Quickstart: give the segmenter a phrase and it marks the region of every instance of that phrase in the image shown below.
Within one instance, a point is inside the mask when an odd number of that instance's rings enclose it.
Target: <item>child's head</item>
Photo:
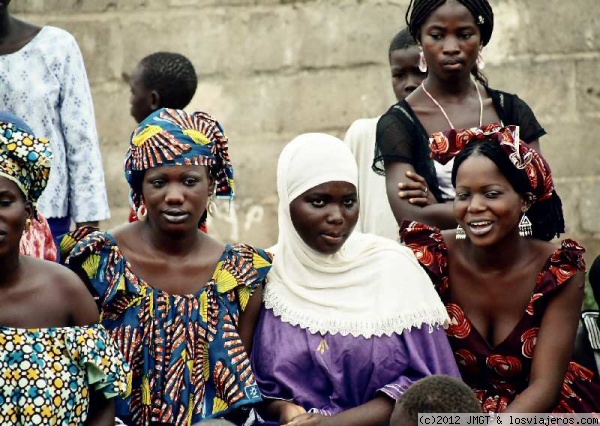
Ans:
[[[139,63],[133,73],[130,82],[131,95],[130,100],[131,107],[130,113],[138,123],[142,121],[153,112],[161,108],[183,109],[188,105],[195,93],[197,86],[197,78],[195,70],[191,62],[182,54],[167,52],[157,52],[143,58]]]
[[[397,33],[392,40],[389,49],[388,57],[392,76],[392,84],[395,95],[398,101],[402,100],[418,87],[420,83],[424,80],[427,74],[419,69],[419,59],[420,57],[418,48],[407,27]]]
[[[482,413],[482,408],[470,387],[460,380],[449,376],[441,375],[432,375],[418,381],[411,386],[396,404],[390,420],[390,426],[418,426],[418,413]]]

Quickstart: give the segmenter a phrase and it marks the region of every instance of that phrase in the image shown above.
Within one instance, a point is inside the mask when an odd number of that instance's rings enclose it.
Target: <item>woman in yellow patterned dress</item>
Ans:
[[[102,323],[111,333],[132,369],[132,393],[117,400],[117,416],[128,425],[168,424],[186,426],[205,419],[234,415],[242,407],[262,401],[247,357],[261,301],[261,290],[272,260],[264,251],[242,244],[224,244],[197,230],[213,194],[229,198],[233,196],[233,177],[226,138],[218,122],[207,114],[200,112],[189,114],[181,110],[161,109],[148,116],[134,131],[125,164],[125,172],[139,221],[123,225],[111,231],[78,231],[61,241],[61,252],[70,254],[66,258],[68,266],[86,278],[101,307]]]
[[[94,301],[79,277],[70,271],[54,263],[22,255],[19,249],[21,237],[35,215],[34,205],[45,186],[49,175],[51,155],[48,140],[37,138],[12,123],[0,121],[0,425],[114,425],[114,396],[126,390],[125,367],[121,356],[105,329],[98,322],[99,316]]]

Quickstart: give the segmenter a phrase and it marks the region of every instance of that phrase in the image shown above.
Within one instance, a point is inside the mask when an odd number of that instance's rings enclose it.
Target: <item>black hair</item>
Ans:
[[[456,178],[459,167],[469,157],[477,154],[485,156],[493,162],[507,179],[517,193],[525,198],[527,193],[535,194],[525,169],[518,169],[511,161],[506,153],[497,141],[486,140],[486,141],[470,143],[455,157],[451,176],[452,184],[456,188]],[[526,213],[532,224],[532,237],[545,241],[549,241],[565,232],[565,227],[561,199],[554,190],[552,196],[547,199],[533,203]]]
[[[482,408],[474,393],[470,387],[462,381],[456,378],[445,375],[432,375],[417,381],[417,382],[411,385],[396,404],[395,408],[390,420],[390,426],[400,426],[400,420],[398,413],[401,408],[404,412],[415,425],[418,423],[418,413],[482,413]]]
[[[152,90],[156,90],[160,96],[160,107],[164,107],[178,109],[182,109],[186,107],[194,96],[198,82],[195,70],[190,60],[181,54],[169,52],[157,52],[144,57],[139,64],[143,68],[142,77],[142,82],[147,89]]]
[[[388,54],[388,58],[390,57],[392,52],[398,50],[407,49],[411,47],[416,46],[416,42],[410,33],[409,28],[407,27],[398,32],[393,38],[390,44]]]
[[[447,2],[447,0],[411,0],[406,12],[405,19],[412,37],[418,42],[420,39],[420,32],[423,25],[432,12]],[[494,23],[494,15],[491,6],[487,0],[455,0],[463,5],[470,11],[474,18],[476,24],[480,30],[482,43],[485,47],[490,40],[492,35]],[[471,72],[475,78],[483,84],[487,86],[487,79],[483,73],[475,66]]]

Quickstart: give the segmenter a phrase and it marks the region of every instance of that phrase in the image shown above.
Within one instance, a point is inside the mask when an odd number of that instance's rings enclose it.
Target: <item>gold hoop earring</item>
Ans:
[[[214,201],[214,197],[211,196],[207,205],[207,211],[211,216],[215,216],[217,214],[218,210],[216,203]]]
[[[31,218],[27,218],[25,222],[24,233],[28,233],[31,228],[33,223]]]
[[[141,204],[138,208],[136,212],[136,213],[138,220],[143,221],[147,220],[147,209],[145,205],[146,204]]]

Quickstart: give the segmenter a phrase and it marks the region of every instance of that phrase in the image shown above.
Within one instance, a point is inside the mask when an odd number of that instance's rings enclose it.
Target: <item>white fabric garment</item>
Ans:
[[[327,333],[368,337],[403,333],[403,330],[428,324],[432,326],[445,325],[449,319],[447,313],[426,273],[422,270],[410,249],[383,237],[353,232],[339,251],[331,255],[322,254],[310,248],[301,238],[295,229],[290,217],[290,202],[308,190],[325,182],[342,181],[357,185],[358,175],[356,164],[351,152],[342,141],[332,136],[314,133],[298,136],[284,148],[278,161],[277,182],[279,201],[278,217],[279,233],[277,245],[271,249],[275,256],[264,294],[264,305],[283,321],[307,329],[313,333]]]
[[[433,161],[436,172],[439,188],[442,194],[442,198],[447,201],[451,201],[455,199],[456,193],[451,181],[451,177],[454,160],[453,157],[447,164],[443,165],[437,162],[438,161]]]
[[[350,149],[356,159],[359,175],[358,188],[360,203],[360,217],[356,229],[361,232],[374,234],[394,240],[399,242],[399,228],[388,201],[386,189],[386,178],[372,171],[376,137],[376,128],[379,117],[375,118],[356,120],[347,131],[344,142]]]
[[[38,202],[38,209],[48,218],[61,218],[71,215],[76,222],[103,220],[110,216],[91,94],[82,56],[76,41],[70,33],[55,27],[45,26],[31,41],[17,52],[0,56],[0,110],[6,110],[25,120],[32,128],[36,137],[50,139],[53,155],[51,172],[47,186]]]

